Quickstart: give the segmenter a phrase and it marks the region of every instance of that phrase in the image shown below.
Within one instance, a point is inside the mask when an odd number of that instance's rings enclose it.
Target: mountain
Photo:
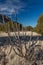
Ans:
[[[6,31],[4,29],[5,26],[3,25],[3,20],[4,20],[6,27],[8,27],[8,24],[9,24],[10,29],[12,31],[12,22],[13,22],[13,25],[16,31],[18,27],[20,31],[22,29],[22,24],[21,24],[15,21],[11,21],[11,18],[9,18],[8,16],[0,14],[0,31]],[[16,26],[16,25],[18,25]],[[9,23],[8,23],[9,22]],[[6,29],[7,29],[7,28]]]
[[[12,20],[8,17],[8,16],[0,14],[0,22],[3,23],[3,19],[4,17],[4,21],[7,22]]]

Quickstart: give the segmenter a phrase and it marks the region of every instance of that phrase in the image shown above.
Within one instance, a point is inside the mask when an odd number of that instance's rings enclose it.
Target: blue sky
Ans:
[[[22,25],[23,23],[23,26],[28,26],[29,25],[34,27],[35,25],[36,27],[37,21],[39,17],[43,12],[43,0],[0,0],[0,13],[3,14],[4,14],[12,18],[13,21],[15,16],[14,15],[15,10],[16,10],[18,18],[18,23],[19,21]]]

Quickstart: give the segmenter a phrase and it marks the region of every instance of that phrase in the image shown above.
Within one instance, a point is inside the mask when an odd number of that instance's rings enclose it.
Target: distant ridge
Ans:
[[[0,22],[3,23],[3,18],[4,16],[4,21],[7,22],[12,20],[8,17],[8,16],[0,14]]]
[[[11,18],[5,15],[1,14],[0,15],[0,22],[3,23],[3,16],[4,18],[5,23],[6,22],[11,21]],[[19,24],[18,21],[12,21],[14,22]]]
[[[12,23],[11,22],[13,22],[14,26],[16,30],[16,24],[19,26],[20,25],[20,28],[22,28],[22,24],[18,23],[18,21],[13,21],[13,20],[11,21],[11,18],[5,15],[2,14],[0,14],[0,31],[2,31],[3,28],[3,18],[4,18],[4,22],[7,23],[9,22],[10,25],[10,29],[12,29]],[[21,29],[20,30],[21,30]]]

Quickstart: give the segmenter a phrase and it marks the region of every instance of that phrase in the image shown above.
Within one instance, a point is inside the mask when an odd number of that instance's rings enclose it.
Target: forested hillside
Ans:
[[[10,18],[7,16],[0,14],[0,31],[6,31],[7,33],[8,29],[11,31],[13,31],[13,27],[16,32],[18,27],[19,30],[23,29],[22,28],[22,24],[21,24],[16,21],[12,21],[11,18]]]

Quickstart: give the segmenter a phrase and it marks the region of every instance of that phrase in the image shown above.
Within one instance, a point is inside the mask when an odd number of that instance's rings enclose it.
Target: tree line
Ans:
[[[37,25],[34,28],[32,26],[25,26],[25,27],[23,27],[23,29],[24,31],[33,31],[42,34],[43,35],[43,14],[38,18]],[[13,31],[13,27],[15,31],[17,31],[17,29],[20,31],[22,30],[22,25],[18,23],[13,22],[13,25],[12,25],[12,21],[9,21],[9,22],[5,23],[5,25],[4,24],[0,24],[0,31],[5,31],[5,30],[8,31],[9,28],[10,28],[10,31]],[[8,27],[8,25],[10,26]],[[6,26],[6,27],[5,27]],[[5,29],[6,28],[6,29]]]
[[[43,35],[43,14],[40,16],[39,17],[37,23],[37,25],[33,28],[32,26],[28,26],[24,28],[28,31],[29,29],[29,31],[33,31]]]
[[[4,24],[2,22],[0,25],[0,31],[1,31],[5,32],[3,31],[8,32],[8,30],[11,32],[13,32],[13,28],[15,32],[16,30],[17,32],[17,29],[21,31],[22,29],[22,24],[16,23],[12,21],[8,21],[8,22]]]

